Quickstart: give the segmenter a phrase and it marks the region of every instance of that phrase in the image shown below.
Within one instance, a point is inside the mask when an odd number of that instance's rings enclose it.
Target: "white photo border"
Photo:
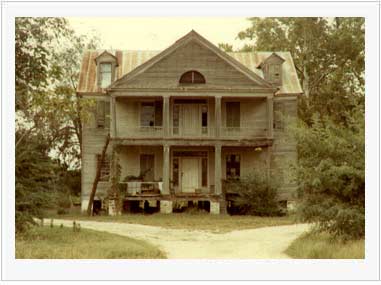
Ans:
[[[1,199],[2,209],[1,271],[3,280],[168,280],[380,280],[380,197],[379,193],[380,187],[380,154],[379,150],[380,136],[380,120],[379,17],[379,2],[328,2],[324,1],[306,2],[285,1],[267,2],[144,2],[63,2],[39,2],[2,2],[2,93],[1,97],[2,121],[2,157],[1,161],[2,177]],[[366,207],[366,258],[361,260],[193,260],[15,260],[14,213],[15,164],[14,149],[15,111],[14,98],[15,86],[14,19],[21,16],[32,17],[48,16],[53,17],[177,17],[264,17],[268,16],[279,17],[323,16],[330,17],[342,16],[365,17],[366,21]]]

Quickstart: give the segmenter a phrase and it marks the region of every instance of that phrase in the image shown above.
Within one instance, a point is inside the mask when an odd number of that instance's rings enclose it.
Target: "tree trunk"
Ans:
[[[99,162],[97,162],[96,176],[95,176],[93,184],[91,193],[90,194],[89,202],[88,206],[87,211],[88,216],[91,216],[93,211],[93,207],[92,206],[96,192],[97,186],[100,178],[101,172],[101,165],[103,164],[106,154],[107,148],[109,144],[110,138],[110,134],[108,134],[106,140],[105,144],[102,151],[101,157]]]

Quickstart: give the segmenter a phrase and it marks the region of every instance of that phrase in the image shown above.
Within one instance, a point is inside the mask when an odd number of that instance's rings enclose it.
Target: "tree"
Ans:
[[[76,95],[76,83],[78,79],[80,61],[83,50],[87,48],[95,48],[98,40],[78,36],[72,31],[64,18],[16,18],[15,43],[16,67],[15,75],[16,95],[16,192],[16,229],[24,229],[26,224],[32,222],[31,216],[41,216],[43,207],[50,205],[48,194],[60,174],[66,170],[80,165],[81,125],[93,103],[81,99]]]
[[[299,126],[295,126],[291,130],[295,135],[299,142],[299,160],[296,168],[299,184],[299,193],[302,199],[298,211],[306,222],[315,222],[320,230],[329,232],[335,235],[347,238],[362,238],[365,234],[365,128],[364,111],[361,106],[353,111],[347,126],[333,122],[328,116],[321,117],[317,115],[313,116],[312,126],[308,126],[303,122],[299,120]]]
[[[300,17],[286,18],[249,18],[251,26],[237,35],[239,39],[252,41],[252,45],[245,45],[243,51],[290,51],[293,57],[297,72],[302,84],[303,89],[306,96],[301,98],[299,110],[300,117],[306,122],[311,122],[312,114],[317,112],[323,115],[328,115],[337,122],[342,122],[346,120],[346,111],[352,109],[364,100],[364,72],[365,68],[364,61],[364,40],[365,30],[364,18],[324,18],[310,17],[306,18]]]

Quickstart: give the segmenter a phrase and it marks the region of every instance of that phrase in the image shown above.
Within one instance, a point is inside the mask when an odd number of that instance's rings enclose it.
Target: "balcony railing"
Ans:
[[[220,138],[226,139],[257,138],[262,138],[267,137],[268,133],[268,129],[261,127],[222,127],[220,131]],[[122,128],[118,132],[117,137],[125,138],[159,138],[164,137],[163,127],[152,126],[139,126],[135,127]],[[192,128],[171,127],[170,130],[170,137],[177,138],[212,138],[216,137],[216,128],[212,127]]]
[[[128,182],[120,182],[118,183],[120,192],[122,195],[132,196],[139,195],[145,195],[143,194],[149,195],[160,194],[162,190],[162,186],[163,182],[153,182],[135,181],[132,181]]]
[[[268,129],[267,128],[253,127],[222,127],[221,130],[221,137],[226,138],[249,138],[266,137],[268,133]]]
[[[210,137],[214,136],[215,132],[214,133],[214,128],[207,127],[195,128],[189,128],[173,127],[170,132],[173,137]]]
[[[164,133],[163,131],[163,127],[161,126],[136,126],[138,127],[133,127],[123,128],[120,130],[118,130],[118,137],[144,137],[142,138],[149,137],[162,137]]]

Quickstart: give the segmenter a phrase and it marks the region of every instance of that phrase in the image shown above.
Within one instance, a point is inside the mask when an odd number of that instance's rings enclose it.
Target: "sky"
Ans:
[[[168,18],[156,17],[146,18],[140,17],[118,18],[119,17],[105,18],[92,17],[88,18],[69,17],[68,20],[72,28],[79,34],[96,35],[102,40],[102,49],[109,49],[134,50],[162,50],[166,48],[193,29],[214,44],[223,43],[233,44],[234,49],[243,46],[245,42],[236,39],[238,33],[250,26],[250,22],[246,18],[228,17],[221,18],[205,17],[166,17]]]

